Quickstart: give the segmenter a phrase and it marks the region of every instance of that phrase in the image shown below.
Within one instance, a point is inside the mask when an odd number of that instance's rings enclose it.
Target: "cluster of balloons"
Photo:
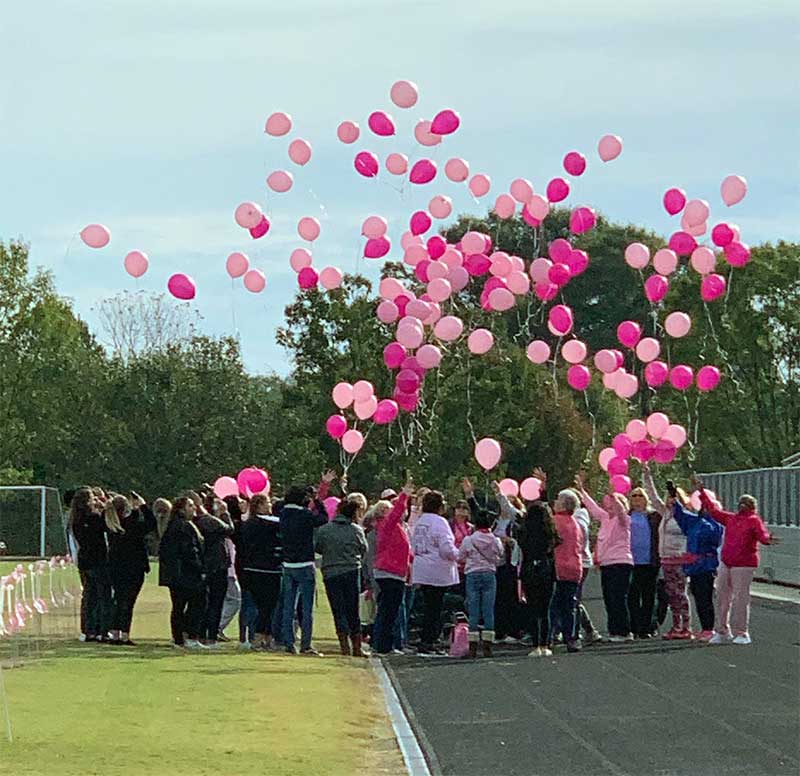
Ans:
[[[341,382],[337,383],[332,390],[332,399],[340,412],[329,417],[326,422],[326,431],[331,438],[339,441],[345,452],[354,455],[360,451],[365,441],[364,435],[356,428],[357,422],[350,428],[346,415],[342,413],[352,407],[352,411],[358,420],[365,421],[370,419],[378,425],[386,425],[392,423],[400,413],[397,401],[390,399],[378,399],[373,384],[366,380],[360,380],[352,384]]]
[[[213,488],[215,495],[221,499],[231,496],[242,495],[248,499],[257,494],[269,495],[271,487],[269,475],[265,470],[255,467],[248,467],[240,471],[236,478],[229,476],[221,476],[215,481]]]
[[[499,482],[499,489],[502,494],[508,497],[515,496],[519,496],[527,501],[535,501],[541,497],[541,492],[542,482],[539,478],[533,477],[528,477],[519,482],[510,478],[505,478]]]

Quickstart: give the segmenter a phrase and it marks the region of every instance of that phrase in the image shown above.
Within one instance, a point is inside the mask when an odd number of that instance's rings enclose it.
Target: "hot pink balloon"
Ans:
[[[672,234],[669,241],[669,248],[679,256],[689,255],[697,248],[697,243],[693,236],[684,231],[679,231]]]
[[[421,159],[414,164],[409,174],[409,179],[412,183],[421,185],[426,184],[433,180],[436,176],[437,170],[436,163],[429,159]]]
[[[674,215],[680,212],[686,206],[686,196],[684,190],[677,188],[671,188],[666,191],[663,197],[663,206],[670,215]]]
[[[304,268],[312,266],[312,255],[310,251],[304,248],[298,248],[292,251],[290,258],[290,265],[293,270],[298,273]]]
[[[367,239],[364,249],[364,255],[366,258],[375,259],[383,257],[390,251],[391,245],[390,241],[385,237]]]
[[[432,235],[426,242],[426,248],[432,261],[435,261],[441,258],[444,254],[447,248],[447,241],[440,235]],[[445,277],[442,273],[441,277]],[[437,275],[433,275],[430,277],[434,277]]]
[[[495,201],[494,210],[498,218],[505,220],[513,217],[516,209],[516,204],[514,198],[508,194],[500,194]]]
[[[728,223],[719,223],[713,227],[711,234],[712,241],[719,247],[724,248],[732,242],[735,238],[735,232]]]
[[[548,277],[549,281],[559,286],[563,286],[569,281],[572,275],[568,265],[559,263],[556,263],[551,266],[548,272]]]
[[[448,179],[454,182],[463,182],[469,177],[469,165],[467,161],[461,158],[450,158],[445,165],[445,174]]]
[[[653,459],[654,455],[654,445],[648,439],[643,439],[643,440],[635,442],[633,447],[632,456],[643,462],[645,462]]]
[[[458,113],[450,109],[445,109],[435,115],[431,125],[431,132],[438,135],[446,135],[451,134],[457,130],[460,125],[460,117]]]
[[[415,235],[420,235],[425,233],[432,226],[432,220],[430,215],[425,211],[420,210],[412,214],[409,224],[411,233]]]
[[[289,114],[282,112],[275,112],[268,117],[265,124],[265,133],[277,137],[286,135],[292,129],[292,121]]]
[[[543,301],[550,301],[556,297],[560,287],[546,280],[544,283],[537,283],[534,288],[534,292],[537,297],[538,298]]]
[[[317,286],[319,278],[318,273],[311,267],[304,267],[298,274],[298,284],[301,289],[306,290],[311,290]]]
[[[375,423],[381,425],[385,425],[394,421],[397,417],[399,413],[399,408],[397,403],[390,399],[384,399],[379,401],[372,417]]]
[[[90,224],[83,228],[80,233],[81,240],[88,246],[95,249],[99,249],[104,247],[110,242],[111,234],[108,228],[101,224]]]
[[[373,152],[361,151],[355,156],[354,165],[357,172],[364,177],[373,177],[377,176],[379,169],[379,162],[378,158]]]
[[[608,473],[613,476],[618,475],[627,475],[629,467],[628,462],[625,458],[622,458],[617,455],[608,462]]]
[[[721,380],[721,371],[715,366],[706,365],[699,370],[696,378],[697,386],[700,391],[707,392],[716,388],[719,384]]]
[[[597,352],[594,357],[594,363],[596,368],[601,372],[605,374],[609,374],[615,371],[619,368],[615,354],[610,350],[604,349]]]
[[[124,267],[127,273],[133,277],[138,278],[145,274],[149,266],[149,261],[147,255],[143,251],[135,250],[128,253],[124,259]]]
[[[337,129],[337,137],[342,143],[351,144],[357,141],[360,135],[360,129],[358,123],[347,120],[340,123]]]
[[[475,444],[475,457],[480,466],[485,470],[488,471],[495,467],[500,461],[502,454],[502,449],[499,442],[491,438],[483,438]]]
[[[292,141],[289,146],[288,153],[291,161],[303,167],[311,159],[312,153],[312,149],[311,145],[307,140],[298,138]]]
[[[415,83],[407,80],[398,80],[392,86],[390,90],[390,97],[393,103],[399,107],[405,109],[412,107],[418,102],[418,88]]]
[[[743,199],[747,192],[747,182],[744,177],[736,175],[729,175],[722,181],[721,188],[721,195],[724,203],[729,207],[735,205]]]
[[[443,195],[435,195],[430,201],[428,207],[430,213],[434,218],[441,219],[447,218],[452,213],[452,202],[451,198]]]
[[[250,269],[244,276],[244,285],[247,290],[253,293],[259,293],[264,290],[266,283],[266,279],[264,273],[257,269]]]
[[[249,229],[248,231],[253,239],[258,239],[267,234],[270,228],[270,222],[266,216],[262,216],[261,220],[256,226]]]
[[[632,452],[633,442],[627,433],[621,433],[616,435],[612,441],[612,446],[617,456],[622,459],[627,459]]]
[[[634,269],[642,269],[648,265],[650,258],[650,252],[648,247],[641,243],[635,242],[627,245],[624,256],[626,263]]]
[[[368,238],[378,238],[384,236],[388,227],[388,222],[384,217],[377,215],[373,215],[366,218],[362,225],[361,233]]]
[[[694,377],[693,369],[686,365],[677,365],[670,370],[669,379],[671,385],[678,390],[684,391],[692,385]]]
[[[361,432],[355,429],[350,429],[342,436],[342,446],[345,451],[350,454],[357,454],[363,446],[364,442],[364,438]]]
[[[472,354],[481,355],[487,353],[492,347],[494,343],[494,338],[491,332],[486,329],[477,329],[468,336],[468,348]]]
[[[670,337],[677,338],[681,338],[687,335],[691,329],[691,318],[685,313],[677,311],[669,314],[665,321],[665,328]]]
[[[618,136],[609,134],[601,137],[598,143],[598,154],[603,162],[608,162],[617,158],[622,153],[622,139]]]
[[[461,320],[454,316],[444,316],[434,325],[434,333],[437,338],[443,341],[452,341],[458,338],[461,334],[463,330],[463,324]]]
[[[659,387],[667,381],[669,373],[669,368],[667,364],[662,361],[654,360],[647,364],[644,370],[644,374],[645,380],[650,387],[655,388]]]
[[[649,276],[644,284],[645,294],[648,300],[655,304],[663,300],[669,289],[669,283],[666,277],[659,274]]]
[[[654,338],[647,337],[640,340],[636,346],[636,354],[638,359],[644,363],[648,363],[653,361],[660,355],[660,344],[658,340]]]
[[[431,131],[432,122],[427,120],[422,119],[415,124],[414,133],[415,138],[419,144],[427,147],[431,147],[440,144],[442,140],[442,136]]]
[[[306,216],[301,218],[298,223],[297,230],[300,237],[310,242],[312,242],[319,237],[321,229],[319,221],[315,218]]]
[[[326,432],[334,439],[339,439],[343,436],[347,429],[347,422],[344,416],[340,415],[331,415],[326,422]]]
[[[229,496],[238,496],[240,491],[236,479],[228,476],[218,477],[213,486],[214,493],[218,498],[223,499]]]
[[[557,177],[552,179],[549,182],[546,189],[546,196],[549,202],[554,203],[560,202],[567,198],[570,192],[570,188],[569,183],[563,178]]]
[[[646,423],[639,419],[633,419],[627,424],[625,434],[635,443],[644,440],[647,434]]]
[[[725,257],[729,264],[734,267],[740,268],[744,266],[750,261],[751,255],[749,246],[739,241],[733,241],[724,248]]]
[[[386,346],[383,351],[384,364],[390,369],[394,369],[398,368],[406,357],[406,350],[402,345],[396,342],[393,342]]]
[[[405,393],[412,393],[420,387],[421,381],[419,376],[413,371],[409,369],[403,369],[398,374],[396,380],[396,384],[399,390]]]
[[[340,287],[343,281],[343,274],[340,268],[329,266],[324,268],[323,268],[319,274],[319,284],[326,290],[333,290]]]
[[[628,320],[620,323],[617,328],[617,339],[622,345],[628,348],[634,348],[641,338],[641,329],[640,325],[633,321]]]
[[[566,335],[571,331],[574,323],[572,310],[567,305],[556,305],[550,309],[548,316],[548,323],[557,331],[559,335]]]
[[[626,475],[613,475],[610,481],[614,492],[624,495],[630,492],[632,485],[630,478]]]
[[[235,209],[234,217],[237,224],[243,228],[250,229],[258,225],[261,221],[264,215],[260,206],[252,202],[243,202]]]
[[[190,300],[194,298],[196,294],[196,286],[194,280],[188,275],[182,273],[172,274],[168,281],[167,287],[169,292],[176,298],[182,300]]]
[[[661,439],[655,444],[653,457],[656,462],[660,464],[667,464],[673,461],[677,454],[677,447],[672,441],[665,439]]]
[[[677,269],[678,263],[678,257],[675,251],[668,248],[662,248],[656,252],[653,258],[653,265],[656,271],[660,274],[666,276],[672,273]]]
[[[487,194],[491,187],[491,180],[489,176],[480,173],[473,176],[470,180],[468,186],[474,197],[481,197]]]
[[[566,262],[572,277],[582,274],[588,267],[589,263],[589,255],[583,250],[576,249],[571,251]]]
[[[391,136],[395,134],[395,126],[392,117],[383,111],[374,111],[368,118],[368,125],[371,131],[378,136],[385,137]]]
[[[517,178],[510,184],[510,193],[516,202],[523,204],[529,201],[534,192],[533,187],[530,181],[524,178]]]
[[[570,214],[570,231],[576,234],[584,233],[592,229],[596,224],[596,215],[592,208],[584,207],[578,207]]]
[[[268,187],[273,191],[277,193],[284,193],[290,190],[293,185],[293,177],[292,173],[284,170],[278,170],[271,173],[266,180]]]
[[[587,366],[577,364],[570,367],[567,372],[567,383],[574,389],[580,391],[584,391],[589,385],[591,381],[591,373]]]
[[[582,175],[586,168],[586,159],[583,154],[576,151],[571,151],[564,156],[563,163],[564,169],[569,174],[573,176],[578,176]]]
[[[392,153],[387,156],[385,164],[388,171],[394,175],[404,175],[408,169],[408,157],[400,153]]]
[[[726,280],[722,275],[716,274],[711,274],[705,276],[701,282],[701,298],[706,302],[711,302],[723,296],[726,291]]]

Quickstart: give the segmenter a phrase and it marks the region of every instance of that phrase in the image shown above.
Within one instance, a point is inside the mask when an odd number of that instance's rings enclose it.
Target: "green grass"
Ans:
[[[153,570],[137,603],[132,634],[138,648],[87,645],[44,633],[41,653],[31,647],[31,639],[19,640],[17,666],[3,671],[15,741],[9,745],[0,726],[0,771],[21,776],[57,773],[61,776],[130,774],[134,776],[200,774],[359,774],[401,774],[404,767],[383,708],[382,696],[367,661],[340,657],[310,658],[239,652],[233,643],[214,653],[181,653],[169,647],[169,606],[167,590],[156,587],[157,569]],[[315,645],[333,655],[334,635],[328,606],[320,584],[320,601],[315,613]]]

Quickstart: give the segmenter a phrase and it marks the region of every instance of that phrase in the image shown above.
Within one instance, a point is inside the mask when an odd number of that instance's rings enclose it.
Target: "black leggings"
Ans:
[[[205,587],[193,589],[169,587],[172,606],[170,621],[173,640],[176,645],[184,645],[184,632],[189,639],[198,639],[206,605],[206,591]]]
[[[113,583],[113,609],[112,630],[117,630],[130,634],[134,606],[144,583],[144,573],[134,578],[125,578],[115,579]]]
[[[650,565],[634,565],[628,596],[628,605],[631,628],[634,635],[643,636],[650,634],[653,628],[653,616],[659,567]]]
[[[281,573],[264,573],[243,571],[241,581],[243,592],[248,590],[257,608],[257,615],[255,619],[255,633],[268,635],[272,635],[272,621],[276,606],[278,602],[281,589]]]
[[[225,596],[227,591],[228,572],[226,568],[208,575],[206,582],[207,594],[207,606],[201,626],[201,638],[215,642],[218,638]]]
[[[86,616],[85,621],[85,632],[87,636],[105,637],[111,625],[112,615],[112,593],[110,576],[107,568],[98,568],[85,571],[82,606],[85,601]]]
[[[695,602],[695,606],[703,631],[713,630],[715,613],[714,606],[714,584],[716,575],[714,571],[708,571],[690,575],[689,586]]]
[[[519,609],[516,567],[508,563],[497,568],[496,577],[497,582],[495,606],[495,627],[496,639],[500,640],[507,636],[514,636],[519,634]]]
[[[360,635],[361,629],[359,610],[360,570],[353,570],[330,577],[325,577],[324,582],[328,599],[334,619],[337,635],[348,635],[352,637]]]
[[[630,585],[632,566],[628,564],[609,564],[601,567],[601,583],[604,602],[607,614],[607,624],[609,636],[627,636],[630,631],[630,618],[628,608],[628,592]]]
[[[442,626],[441,620],[444,596],[447,588],[423,584],[420,589],[422,594],[423,602],[423,609],[420,647],[430,649],[438,640]]]
[[[529,630],[534,646],[545,647],[549,645],[549,632],[550,628],[549,609],[553,591],[554,583],[552,572],[552,563],[545,561],[535,568],[523,567],[522,578],[523,587],[527,601],[527,610],[529,618]]]

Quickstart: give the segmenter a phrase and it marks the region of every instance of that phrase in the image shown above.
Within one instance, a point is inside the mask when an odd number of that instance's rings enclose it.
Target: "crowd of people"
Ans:
[[[672,622],[662,639],[749,644],[749,590],[758,561],[758,544],[776,543],[758,514],[755,498],[743,494],[734,513],[723,510],[696,480],[702,508],[693,510],[685,492],[669,481],[662,496],[646,463],[641,484],[627,496],[609,491],[598,504],[578,474],[574,485],[548,498],[546,473],[538,468],[534,473],[543,483],[539,499],[529,502],[502,494],[496,483],[491,494],[477,494],[468,479],[463,481],[464,497],[449,507],[442,492],[406,483],[400,493],[387,488],[371,506],[364,494],[342,492],[331,515],[329,493],[337,475],[328,471],[316,487],[292,486],[275,502],[266,493],[217,499],[210,488],[186,492],[172,502],[159,498],[150,505],[137,494],[107,494],[100,488],[80,488],[70,502],[69,537],[83,582],[81,627],[83,640],[130,645],[133,611],[147,573],[151,538],[158,537],[159,583],[170,591],[172,644],[177,648],[205,650],[229,640],[223,633],[238,613],[239,643],[244,648],[316,656],[313,638],[315,600],[319,566],[342,655],[455,654],[456,632],[466,632],[464,656],[492,655],[495,642],[528,645],[531,657],[550,656],[558,643],[570,654],[595,641],[625,642],[656,637],[668,611]],[[606,617],[606,634],[602,636],[582,602],[584,585],[593,568],[598,568]],[[690,593],[699,624],[692,630]]]

